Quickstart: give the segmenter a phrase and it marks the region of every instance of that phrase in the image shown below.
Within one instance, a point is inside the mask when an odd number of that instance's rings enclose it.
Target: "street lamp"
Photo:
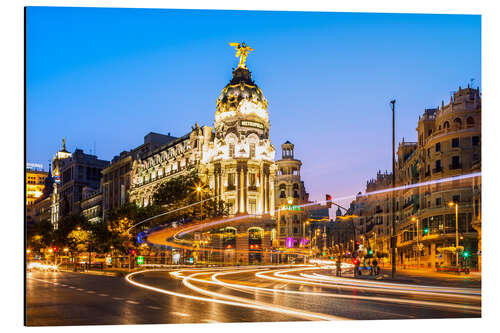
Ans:
[[[396,100],[392,100],[390,103],[392,104],[392,180],[391,185],[392,189],[391,194],[392,200],[391,211],[392,215],[391,222],[392,229],[391,236],[391,251],[392,273],[393,280],[396,276],[396,234],[395,211],[395,196],[394,192],[395,188],[395,106]]]
[[[417,247],[418,255],[417,253],[418,262],[418,266],[420,269],[420,254],[419,237],[419,222],[418,218],[414,217],[413,216],[411,220],[414,222],[416,222],[417,232]]]
[[[459,244],[458,227],[458,203],[453,202],[449,202],[448,206],[449,205],[451,207],[455,207],[456,227],[456,233],[455,231],[456,241],[456,262],[457,268],[458,266],[459,259],[458,248]]]

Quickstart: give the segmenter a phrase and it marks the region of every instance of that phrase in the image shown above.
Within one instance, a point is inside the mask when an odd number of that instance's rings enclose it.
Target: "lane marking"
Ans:
[[[91,294],[95,293],[95,291],[90,290],[88,291],[85,292]]]
[[[100,293],[101,294],[97,294],[99,295],[97,296],[106,297],[110,295],[104,293]]]
[[[209,319],[202,319],[201,322],[212,323],[220,323],[220,322],[215,320]]]
[[[149,308],[155,310],[161,310],[161,308],[160,307],[152,306],[146,306]]]
[[[189,317],[190,315],[185,313],[177,312],[170,312],[170,314],[184,317]]]
[[[126,300],[126,303],[133,304],[139,304],[141,303],[131,300]]]
[[[125,299],[124,298],[118,297],[112,297],[113,300],[121,301]]]
[[[79,288],[75,289],[78,291],[85,291],[85,289]]]

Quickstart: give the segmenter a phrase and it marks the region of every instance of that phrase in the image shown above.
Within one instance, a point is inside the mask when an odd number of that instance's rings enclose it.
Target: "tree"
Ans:
[[[130,228],[135,224],[149,218],[159,214],[163,211],[160,206],[154,205],[143,207],[139,207],[134,203],[129,203],[119,208],[112,210],[107,221],[107,228],[110,233],[110,238],[111,240],[109,245],[113,245],[117,250],[127,254],[128,247],[133,247],[137,245],[137,235],[145,228],[150,226],[147,225],[142,225],[136,228]]]
[[[87,219],[83,216],[79,214],[74,214],[72,215],[66,216],[60,219],[58,223],[58,229],[54,230],[53,235],[54,233],[54,239],[55,243],[59,246],[65,246],[68,242],[68,236],[71,232],[79,227],[84,228],[88,223]]]
[[[53,242],[53,228],[51,223],[47,220],[43,220],[38,223],[35,223],[27,229],[27,247],[38,253],[40,249],[51,246]]]
[[[215,198],[214,194],[206,182],[201,179],[197,171],[193,171],[187,175],[176,177],[158,186],[153,196],[154,204],[163,206],[166,212],[171,212],[163,222],[174,221],[191,217],[199,219],[219,217],[228,215],[229,211],[229,206],[222,200]]]
[[[86,251],[89,249],[90,243],[90,236],[88,231],[80,227],[74,230],[73,230],[68,234],[67,239],[69,242],[69,247],[73,250],[75,250],[81,252]]]

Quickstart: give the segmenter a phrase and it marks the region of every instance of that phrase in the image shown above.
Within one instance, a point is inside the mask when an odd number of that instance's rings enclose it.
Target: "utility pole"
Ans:
[[[395,211],[395,195],[394,191],[395,185],[395,104],[396,100],[392,100],[390,103],[392,104],[392,192],[391,190],[392,196],[392,224],[391,247],[391,251],[392,273],[393,280],[396,276],[396,234]]]

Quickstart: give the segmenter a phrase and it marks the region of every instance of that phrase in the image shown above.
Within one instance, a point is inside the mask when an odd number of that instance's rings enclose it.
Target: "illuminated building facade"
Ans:
[[[407,186],[429,181],[429,185],[413,187],[396,192],[395,215],[397,227],[397,263],[406,266],[419,265],[431,268],[442,266],[456,265],[456,213],[449,203],[458,203],[458,227],[460,263],[480,269],[481,219],[481,177],[476,177],[444,182],[434,182],[442,179],[481,172],[481,99],[479,90],[468,87],[454,93],[447,105],[442,102],[441,107],[434,109],[427,109],[419,119],[417,127],[418,142],[410,142],[402,141],[398,147],[396,166],[396,186]],[[391,188],[391,174],[378,174],[376,180],[367,183],[367,196],[360,196],[353,202],[351,214],[357,215],[354,222],[361,235],[359,240],[375,252],[386,253],[390,252],[391,192],[372,194],[370,192]]]
[[[52,194],[51,217],[51,222],[56,230],[57,229],[59,220],[63,217],[72,214],[81,213],[81,207],[80,202],[83,198],[83,189],[87,187],[95,191],[99,189],[103,169],[109,165],[109,161],[100,160],[94,155],[86,154],[80,149],[76,149],[73,154],[69,153],[66,149],[64,139],[63,141],[63,147],[55,156],[53,160],[53,166],[54,190]]]
[[[31,207],[37,199],[41,197],[43,193],[45,185],[45,179],[48,175],[48,172],[38,170],[26,169],[26,206]]]
[[[33,168],[27,167],[26,170],[26,213],[27,223],[31,223],[33,220],[35,212],[35,204],[42,196],[44,192],[45,188],[45,181],[48,175],[48,172],[37,170]]]
[[[278,213],[277,219],[279,222],[279,237],[282,245],[292,245],[299,248],[301,239],[308,238],[306,234],[306,223],[308,215],[305,207],[299,206],[309,202],[309,195],[306,191],[305,187],[300,175],[302,162],[294,157],[294,146],[291,142],[287,141],[281,146],[282,150],[281,159],[276,161],[277,170],[275,178],[275,193],[276,209],[281,208]],[[285,244],[287,238],[289,244]]]
[[[230,207],[230,215],[257,215],[248,219],[243,223],[237,223],[204,234],[203,239],[213,247],[225,250],[211,254],[210,260],[229,263],[271,262],[271,253],[263,250],[271,247],[273,238],[276,237],[275,210],[276,205],[275,186],[276,163],[274,162],[275,150],[269,138],[270,125],[266,99],[260,89],[253,80],[247,67],[240,64],[232,73],[232,79],[223,89],[217,100],[214,127],[200,126],[196,123],[187,134],[168,143],[153,151],[140,156],[132,164],[132,184],[129,192],[130,200],[140,206],[150,205],[157,186],[170,179],[196,171],[209,186],[211,195],[224,200]],[[299,189],[299,195],[301,199],[305,195]]]
[[[103,214],[105,219],[111,210],[121,207],[126,203],[130,202],[129,191],[131,187],[133,174],[132,171],[133,164],[139,157],[151,152],[176,139],[174,136],[160,134],[151,132],[144,137],[144,143],[136,148],[129,151],[125,151],[114,157],[109,166],[102,170],[102,184],[103,206]]]

